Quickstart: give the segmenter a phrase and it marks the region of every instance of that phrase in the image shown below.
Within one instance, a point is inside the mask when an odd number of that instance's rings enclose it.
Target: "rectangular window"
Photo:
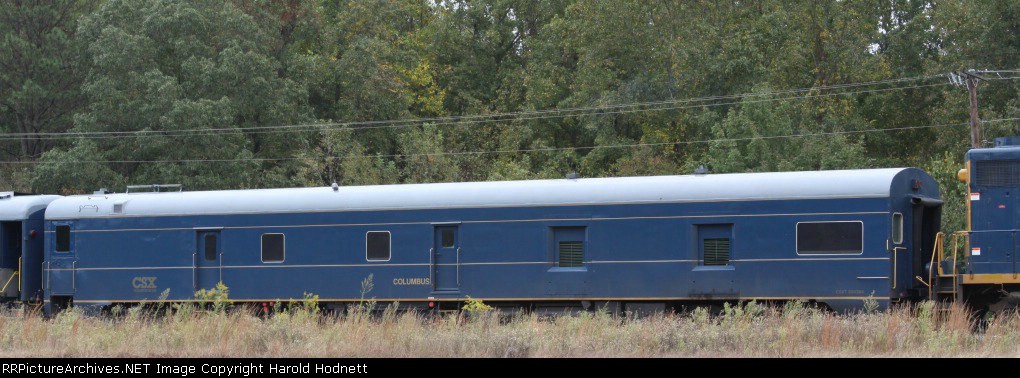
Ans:
[[[863,250],[863,221],[850,221],[848,222],[812,222],[798,223],[796,231],[797,247],[797,254],[861,254]]]
[[[366,234],[366,259],[370,261],[388,261],[391,257],[391,236],[389,231],[371,231]],[[445,245],[445,232],[443,235]]]
[[[698,247],[700,254],[701,265],[706,266],[730,266],[732,246],[733,224],[702,224],[697,226]]]
[[[56,252],[70,252],[70,225],[57,225],[56,228]]]
[[[205,260],[210,261],[216,260],[217,256],[217,236],[214,234],[206,234],[204,237],[204,242]],[[265,235],[263,235],[263,251],[265,247]],[[265,262],[265,252],[263,252],[263,259]]]
[[[269,233],[261,235],[262,251],[262,262],[266,263],[271,262],[283,262],[285,258],[285,238],[284,234],[278,233]],[[208,243],[207,245],[207,258],[208,256]]]
[[[444,248],[449,248],[454,247],[455,241],[455,231],[452,229],[443,229],[441,232],[441,246]]]
[[[585,251],[586,227],[552,227],[553,236],[552,244],[553,252],[553,260],[558,268],[584,268]]]
[[[730,258],[730,238],[707,238],[703,240],[703,265],[708,266],[724,266],[729,264]]]
[[[901,244],[903,241],[904,226],[903,215],[900,213],[894,213],[892,216],[892,239],[894,244]]]
[[[560,241],[558,246],[559,254],[559,267],[583,267],[583,241]]]

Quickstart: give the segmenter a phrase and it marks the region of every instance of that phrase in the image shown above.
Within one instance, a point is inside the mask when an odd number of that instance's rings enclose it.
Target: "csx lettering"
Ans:
[[[132,284],[133,288],[138,289],[157,289],[156,282],[157,277],[133,277]]]

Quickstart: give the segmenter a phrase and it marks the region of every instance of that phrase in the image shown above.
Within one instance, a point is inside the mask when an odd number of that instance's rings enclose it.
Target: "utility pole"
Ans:
[[[978,113],[978,107],[977,92],[978,82],[985,79],[976,74],[977,70],[971,69],[965,72],[951,72],[949,76],[951,83],[960,86],[965,85],[969,91],[970,113],[971,140],[972,148],[981,148],[981,138],[980,121]]]
[[[974,75],[969,75],[967,79],[967,86],[969,91],[970,113],[971,140],[972,144],[972,148],[980,148],[981,140],[980,126],[978,113],[977,96],[978,79]]]

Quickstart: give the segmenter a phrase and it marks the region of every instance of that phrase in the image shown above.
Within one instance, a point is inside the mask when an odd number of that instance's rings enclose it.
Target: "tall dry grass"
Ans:
[[[412,313],[398,313],[390,309],[381,315],[370,316],[360,311],[344,316],[324,316],[299,310],[262,318],[240,311],[221,313],[182,311],[160,317],[135,308],[118,317],[87,317],[77,310],[65,311],[51,320],[7,310],[0,318],[0,355],[9,357],[196,356],[258,357],[333,356],[414,357],[557,357],[565,356],[684,357],[746,356],[751,357],[866,356],[1020,356],[1020,317],[1013,315],[1000,316],[989,323],[983,332],[974,332],[968,312],[959,305],[939,309],[933,302],[869,314],[838,315],[791,304],[778,309],[751,303],[714,316],[703,310],[681,315],[668,314],[638,319],[613,317],[602,312],[547,318],[522,314],[506,320],[489,312],[475,316],[455,315],[428,317]]]

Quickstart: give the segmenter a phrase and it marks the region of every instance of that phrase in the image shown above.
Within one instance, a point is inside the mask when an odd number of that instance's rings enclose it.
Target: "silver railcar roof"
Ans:
[[[62,197],[54,195],[15,195],[10,192],[0,192],[0,221],[18,221],[27,219],[33,213],[45,208],[53,201]]]
[[[889,197],[893,178],[908,168],[787,172],[569,179],[362,186],[300,188],[89,195],[63,197],[51,203],[46,212],[47,219],[69,219],[103,217],[160,216],[333,211],[399,210],[426,209],[630,203],[646,203],[862,197]]]

